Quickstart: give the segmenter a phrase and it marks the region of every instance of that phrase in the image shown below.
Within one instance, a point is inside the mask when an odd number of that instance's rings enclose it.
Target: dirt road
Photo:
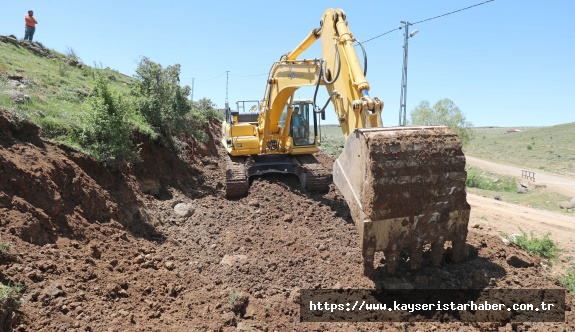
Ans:
[[[530,171],[535,173],[535,183],[545,185],[550,189],[561,194],[572,197],[575,197],[575,179],[573,178],[562,176],[546,173],[540,170],[536,170],[501,164],[483,160],[470,156],[466,155],[466,162],[471,165],[497,173],[510,176],[521,177],[522,170]]]
[[[490,234],[495,235],[520,233],[520,228],[528,232],[532,231],[537,235],[541,236],[546,233],[551,233],[550,237],[557,242],[560,247],[563,251],[563,255],[570,256],[575,256],[575,216],[571,215],[556,213],[522,206],[472,194],[468,194],[468,201],[471,206],[471,214],[470,227],[480,228]]]
[[[558,213],[522,206],[472,194],[468,194],[468,201],[472,207],[470,227],[479,228],[489,234],[495,235],[521,233],[520,228],[528,233],[533,231],[538,237],[550,232],[550,238],[554,240],[563,251],[560,256],[562,261],[568,261],[570,256],[575,256],[575,214]],[[548,189],[564,195],[575,196],[575,179],[532,170],[535,172],[536,183],[546,185]],[[520,176],[522,168],[513,166],[505,165],[483,160],[466,155],[467,164],[475,166],[501,174],[515,176]]]

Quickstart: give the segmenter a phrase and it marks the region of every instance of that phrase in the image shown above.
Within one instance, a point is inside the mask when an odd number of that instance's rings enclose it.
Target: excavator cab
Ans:
[[[317,124],[316,119],[313,115],[313,106],[311,101],[305,100],[307,101],[298,101],[294,102],[291,116],[290,127],[290,135],[292,138],[295,146],[311,145],[315,145],[316,132]],[[312,118],[312,122],[310,125],[310,118]]]

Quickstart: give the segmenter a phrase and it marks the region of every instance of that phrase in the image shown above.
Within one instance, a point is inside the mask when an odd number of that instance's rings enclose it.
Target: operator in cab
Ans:
[[[295,106],[292,115],[292,122],[291,120],[293,130],[293,134],[294,138],[303,138],[305,134],[305,132],[304,121],[302,116],[299,112],[299,106]]]

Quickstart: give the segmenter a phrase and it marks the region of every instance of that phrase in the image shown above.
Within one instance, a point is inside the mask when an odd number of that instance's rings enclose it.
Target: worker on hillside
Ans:
[[[28,40],[32,43],[34,32],[35,34],[35,25],[38,23],[36,19],[33,15],[33,11],[29,10],[27,15],[25,15],[25,33],[24,40]]]

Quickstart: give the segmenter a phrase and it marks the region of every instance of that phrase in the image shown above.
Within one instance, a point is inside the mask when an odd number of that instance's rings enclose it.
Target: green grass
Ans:
[[[500,196],[501,200],[507,202],[560,213],[572,213],[568,210],[559,208],[558,202],[565,201],[569,201],[571,198],[551,191],[544,187],[531,189],[526,193],[516,193],[517,186],[515,177],[502,175],[491,172],[475,167],[467,166],[466,169],[468,173],[466,183],[468,193],[488,197]]]
[[[109,84],[115,91],[128,95],[136,79],[110,69],[92,67],[85,65],[81,68],[68,64],[72,60],[79,58],[70,48],[67,55],[50,50],[56,59],[35,55],[23,47],[0,42],[0,107],[14,112],[21,118],[35,123],[39,125],[44,136],[50,139],[68,144],[72,142],[71,135],[75,135],[80,131],[87,116],[88,109],[84,106],[86,99],[92,92],[95,85],[94,74],[98,73],[109,80]],[[151,132],[151,129],[141,117],[134,114],[130,114],[129,122],[144,132]],[[9,95],[10,90],[19,91],[29,96],[29,101],[21,103],[15,103]],[[16,87],[10,84],[18,80],[25,84],[20,87]]]
[[[476,167],[467,166],[466,169],[467,173],[466,186],[469,188],[474,188],[492,191],[503,192],[513,192],[517,190],[517,183],[515,178],[511,176],[505,176],[486,171]]]
[[[24,290],[24,286],[20,285],[10,285],[12,284],[5,285],[0,283],[0,301],[4,301],[12,299],[13,300],[19,300]]]
[[[0,243],[0,256],[5,255],[7,254],[10,248],[10,244],[8,243]]]
[[[567,269],[565,275],[563,275],[560,279],[560,280],[563,284],[571,293],[575,293],[575,267],[572,266],[571,268]]]
[[[229,299],[228,303],[232,308],[234,305],[236,300],[239,298],[240,294],[239,292],[235,291],[233,291],[230,295],[230,299]]]
[[[529,237],[524,230],[520,229],[521,235],[513,237],[506,235],[505,238],[512,242],[517,244],[530,253],[535,254],[541,257],[548,259],[556,260],[558,257],[557,255],[560,251],[554,241],[550,239],[550,233],[546,233],[542,238],[535,236],[531,230]]]
[[[92,141],[88,142],[84,139],[88,129],[94,128],[94,106],[92,102],[96,91],[96,81],[103,79],[109,89],[111,95],[118,96],[117,100],[121,99],[123,112],[117,115],[126,131],[143,133],[155,140],[160,133],[158,127],[152,127],[151,122],[143,116],[141,106],[143,100],[148,99],[149,95],[139,96],[134,94],[135,88],[142,78],[131,77],[97,64],[92,67],[85,65],[77,65],[82,62],[72,48],[68,48],[66,55],[53,50],[45,49],[49,56],[39,56],[27,49],[23,44],[17,45],[0,42],[0,110],[8,110],[7,114],[21,120],[27,120],[39,125],[43,138],[59,142],[76,148],[97,158],[101,159],[118,159],[114,149],[108,148],[120,145],[110,145],[113,140],[121,142],[131,139],[118,135],[101,135],[104,130],[96,130]],[[182,87],[181,104],[189,105],[191,110],[180,119],[170,124],[173,128],[165,129],[166,133],[172,133],[174,128],[185,126],[185,132],[177,132],[174,137],[180,134],[191,136],[205,142],[209,136],[205,133],[205,125],[212,119],[221,117],[209,99],[204,98],[196,102],[189,102],[186,92],[189,87]],[[102,106],[108,113],[96,119],[100,129],[108,129],[107,118],[113,115],[110,108]],[[26,95],[20,101],[14,101],[13,94]],[[172,105],[174,100],[161,100],[161,105]],[[179,141],[175,139],[173,144],[177,151]],[[103,149],[92,149],[95,143]],[[109,130],[113,134],[119,134],[119,130]],[[106,158],[110,154],[115,154],[110,158]],[[153,105],[158,100],[152,100]],[[41,46],[38,42],[35,46]],[[103,152],[99,154],[94,151]]]
[[[0,283],[0,322],[10,324],[12,315],[13,313],[21,304],[22,295],[24,291],[24,286],[20,285],[4,284]]]
[[[321,133],[320,140],[320,149],[329,154],[339,157],[344,147],[345,141],[343,133],[338,125],[322,125],[320,129]]]
[[[530,127],[508,128],[495,127],[487,128],[475,128],[476,136],[464,150],[466,154],[490,161],[499,162],[570,176],[575,176],[575,142],[574,138],[575,122],[560,125],[547,127]],[[510,129],[519,129],[521,132],[506,133]]]

